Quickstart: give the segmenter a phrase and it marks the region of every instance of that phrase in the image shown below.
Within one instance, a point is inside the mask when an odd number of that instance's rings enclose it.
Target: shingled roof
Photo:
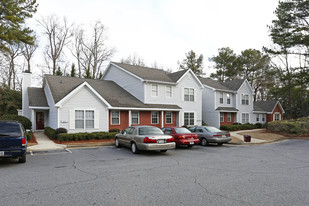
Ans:
[[[174,109],[180,109],[180,107],[176,105],[151,104],[145,104],[132,95],[128,92],[112,81],[102,80],[84,79],[80,78],[59,76],[45,75],[47,81],[51,91],[51,93],[56,104],[58,102],[80,85],[86,82],[102,97],[113,107],[119,107],[142,108],[153,108]]]
[[[28,88],[29,106],[32,107],[49,107],[47,101],[44,90],[43,88],[38,88],[30,87]]]
[[[225,82],[221,82],[207,78],[199,77],[199,79],[203,84],[218,90],[233,91],[238,91],[238,90],[246,79],[241,79],[233,80]]]
[[[268,101],[262,101],[254,102],[254,111],[261,111],[272,112],[277,104],[279,102],[276,100],[270,100]]]

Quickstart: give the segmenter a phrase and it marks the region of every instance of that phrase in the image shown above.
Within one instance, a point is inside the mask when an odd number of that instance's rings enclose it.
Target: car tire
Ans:
[[[206,138],[202,138],[201,141],[201,145],[203,146],[207,146],[208,144],[208,142]]]
[[[118,138],[115,138],[115,145],[118,149],[119,148],[121,147],[119,142]]]
[[[224,144],[222,143],[218,143],[218,146],[222,146]]]
[[[22,156],[18,158],[18,162],[21,163],[25,163],[26,161],[26,151]]]
[[[138,154],[139,152],[138,148],[137,147],[135,142],[132,142],[131,145],[131,150],[133,154]]]
[[[167,152],[167,150],[160,150],[161,153],[163,153]]]

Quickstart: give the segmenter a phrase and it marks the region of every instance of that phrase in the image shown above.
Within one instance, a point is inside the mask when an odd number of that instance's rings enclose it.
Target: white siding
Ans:
[[[218,128],[220,127],[220,125],[219,112],[215,110],[217,108],[215,104],[216,100],[214,99],[219,95],[215,95],[215,91],[209,88],[204,88],[202,94],[203,99],[202,104],[202,110],[203,114],[202,118],[205,123],[210,126],[214,126]],[[219,103],[219,98],[218,101]]]
[[[108,111],[106,105],[89,89],[86,86],[82,88],[73,96],[59,108],[59,127],[63,127],[67,129],[69,133],[87,132],[104,131],[108,131]],[[76,125],[71,121],[75,121],[75,110],[95,110],[95,120],[100,121],[94,123],[94,129],[75,129],[74,125]],[[74,115],[74,117],[70,116]]]
[[[177,100],[179,99],[179,95],[178,88],[175,86],[166,84],[150,83],[145,83],[145,102],[143,103],[150,104],[177,104],[175,100]],[[158,85],[158,96],[152,96],[152,86],[153,84]],[[171,86],[172,88],[172,97],[166,97],[166,86]]]
[[[120,86],[141,101],[144,102],[144,84],[143,82],[127,73],[128,72],[123,71],[117,67],[110,65],[110,67],[103,77],[104,80],[111,80],[118,84]]]
[[[255,119],[256,117],[257,116],[253,115],[253,94],[251,89],[248,83],[245,81],[243,85],[241,86],[237,92],[236,99],[236,107],[239,111],[237,114],[236,121],[241,123],[242,121],[242,113],[248,113],[249,115],[249,123],[255,123]],[[242,105],[241,99],[241,95],[244,94],[250,95],[249,96],[249,105]]]
[[[54,129],[57,129],[58,127],[58,110],[55,106],[55,104],[48,85],[48,82],[46,82],[44,89],[44,91],[46,96],[47,102],[50,108],[48,118],[48,124],[45,125],[48,126]]]

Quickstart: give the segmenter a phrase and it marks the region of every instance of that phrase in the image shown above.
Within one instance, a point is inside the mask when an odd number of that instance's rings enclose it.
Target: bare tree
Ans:
[[[7,83],[8,81],[8,87],[15,90],[16,86],[16,66],[15,62],[16,58],[22,55],[21,47],[20,44],[15,43],[8,46],[9,52],[8,50],[9,65],[8,78]]]
[[[34,36],[34,44],[32,45],[27,44],[23,43],[22,46],[22,54],[24,57],[27,63],[27,69],[30,73],[31,71],[31,60],[33,56],[33,55],[36,50],[38,46],[38,44],[37,39],[35,34]]]
[[[75,31],[75,38],[74,45],[72,50],[73,56],[77,59],[77,63],[79,71],[79,76],[81,76],[81,70],[84,70],[84,77],[88,78],[92,78],[94,79],[99,78],[102,73],[102,69],[103,63],[111,58],[114,52],[114,49],[108,47],[105,42],[107,37],[105,36],[106,30],[105,26],[98,20],[93,27],[92,36],[90,39],[86,39],[85,35],[85,31],[79,26]]]
[[[52,16],[43,17],[37,22],[40,24],[44,31],[44,36],[45,34],[48,40],[48,46],[47,44],[45,55],[47,56],[47,60],[53,61],[52,62],[52,72],[53,76],[56,72],[57,67],[58,69],[58,63],[63,52],[63,48],[69,43],[70,39],[73,35],[72,30],[72,24],[69,24],[65,17],[64,19],[63,17],[63,22],[60,22],[59,18],[54,15],[50,15]],[[50,67],[49,64],[48,67]]]
[[[136,66],[146,66],[143,59],[136,54],[135,53],[131,56],[130,54],[126,59],[121,59],[121,63],[128,64]]]

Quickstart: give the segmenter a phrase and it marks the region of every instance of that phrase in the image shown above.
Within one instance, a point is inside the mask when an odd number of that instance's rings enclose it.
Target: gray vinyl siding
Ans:
[[[143,102],[144,102],[145,99],[144,94],[144,83],[139,79],[116,67],[112,65],[111,64],[109,69],[108,67],[108,71],[105,74],[103,78],[105,80],[109,80],[113,81],[130,93],[138,99]]]
[[[203,120],[206,124],[210,126],[214,126],[218,128],[220,127],[219,112],[214,109],[216,109],[215,100],[215,91],[209,88],[204,88],[202,93],[203,99],[202,103],[203,105],[202,112],[203,110]]]
[[[52,127],[50,128],[57,129],[58,127],[58,108],[55,107],[55,104],[53,98],[51,94],[50,89],[47,82],[46,83],[44,89],[44,91],[46,96],[47,102],[49,106],[50,110],[49,108],[48,122],[47,126]]]

